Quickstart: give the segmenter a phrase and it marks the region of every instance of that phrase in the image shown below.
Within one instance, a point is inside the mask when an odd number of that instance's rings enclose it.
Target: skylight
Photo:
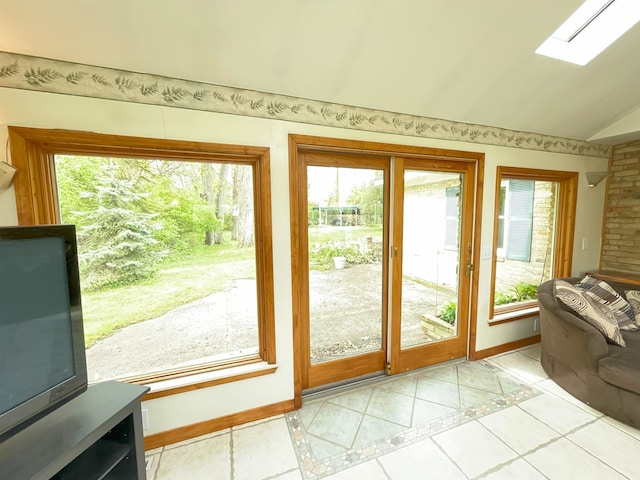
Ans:
[[[640,20],[640,0],[586,0],[536,51],[536,53],[580,65],[585,65],[608,47]]]

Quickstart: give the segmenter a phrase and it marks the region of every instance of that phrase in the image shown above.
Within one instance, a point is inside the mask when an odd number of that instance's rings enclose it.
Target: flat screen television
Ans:
[[[46,226],[0,227],[0,442],[82,392],[88,388],[75,225],[48,225]]]

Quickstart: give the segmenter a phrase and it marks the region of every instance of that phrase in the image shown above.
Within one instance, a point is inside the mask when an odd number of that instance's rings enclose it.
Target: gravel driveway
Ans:
[[[98,342],[87,350],[87,362],[91,382],[183,366],[197,359],[198,364],[204,356],[216,360],[229,353],[254,353],[257,342],[255,281],[251,280],[235,280],[227,289],[174,309],[159,317],[129,326]],[[342,270],[310,271],[310,306],[312,313],[311,335],[313,348],[312,357],[315,361],[334,358],[349,352],[378,349],[380,344],[380,313],[381,283],[378,264],[368,264],[348,267]],[[403,311],[403,346],[424,339],[420,321],[422,313],[434,311],[436,298],[432,289],[406,280],[403,286],[404,299],[412,306]],[[438,304],[444,304],[441,291]]]

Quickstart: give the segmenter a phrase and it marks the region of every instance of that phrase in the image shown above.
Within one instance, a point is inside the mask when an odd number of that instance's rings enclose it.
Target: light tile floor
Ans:
[[[301,410],[214,433],[147,452],[149,480],[181,479],[279,480],[428,479],[438,480],[559,479],[640,479],[640,431],[616,422],[570,396],[547,377],[539,362],[540,347],[537,345],[477,362],[458,361],[413,372],[397,377],[386,377],[341,390],[305,398]]]

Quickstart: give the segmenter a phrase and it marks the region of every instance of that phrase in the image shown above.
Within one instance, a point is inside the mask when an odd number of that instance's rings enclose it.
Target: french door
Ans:
[[[355,153],[300,150],[296,158],[297,201],[293,206],[298,219],[296,231],[300,267],[294,294],[297,298],[299,335],[296,350],[300,387],[304,390],[381,372],[393,374],[464,356],[467,352],[470,283],[472,264],[473,205],[476,163],[437,157],[406,157]]]
[[[472,258],[472,218],[475,168],[474,164],[438,159],[423,159],[395,157],[393,161],[394,169],[393,222],[390,258],[392,264],[391,287],[391,331],[388,355],[390,361],[388,372],[393,374],[465,356],[467,352],[467,338],[469,321],[470,280],[473,267]]]
[[[299,169],[299,186],[308,186],[301,200],[300,211],[305,218],[300,224],[301,264],[301,295],[303,315],[301,322],[303,342],[300,346],[303,368],[302,376],[303,388],[315,387],[384,370],[387,360],[388,330],[388,290],[389,262],[387,256],[389,241],[390,162],[388,158],[326,153],[302,152],[300,156],[304,166]],[[362,201],[364,196],[368,197],[366,207]]]

